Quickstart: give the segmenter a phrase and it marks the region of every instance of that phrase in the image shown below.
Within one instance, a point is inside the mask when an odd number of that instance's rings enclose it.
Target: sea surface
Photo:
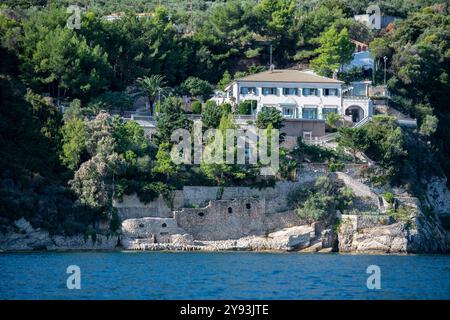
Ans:
[[[0,299],[274,299],[450,299],[450,256],[436,255],[354,255],[332,254],[276,253],[234,252],[220,253],[185,252],[176,253],[162,252],[33,252],[29,253],[0,253]],[[67,274],[67,268],[72,265],[78,266],[80,270],[80,289],[67,289],[67,279],[74,274]],[[366,271],[371,266],[370,270],[380,269],[380,289],[369,289],[367,285],[368,277],[377,275]],[[376,286],[376,280],[372,277],[368,283]]]

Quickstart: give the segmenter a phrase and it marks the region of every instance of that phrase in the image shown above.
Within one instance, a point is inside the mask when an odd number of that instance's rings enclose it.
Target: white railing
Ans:
[[[186,116],[188,119],[195,120],[200,120],[202,116],[200,115],[202,114],[186,114]]]
[[[140,121],[138,120],[142,121],[146,121],[150,122],[155,121],[155,118],[152,116],[140,115],[136,114],[132,114],[131,116],[131,120]]]
[[[332,134],[325,135],[321,137],[316,137],[306,140],[305,138],[305,143],[307,144],[318,145],[322,145],[328,142],[332,141],[337,137],[337,133],[330,133]]]
[[[305,140],[305,143],[318,145],[322,145],[331,141],[335,140],[338,135],[337,131],[336,133],[331,133],[323,136],[321,137],[316,137],[313,139]],[[353,125],[353,128],[357,128],[362,126],[366,124],[372,120],[372,117],[366,117],[361,120]]]
[[[371,121],[372,119],[372,117],[370,116],[368,116],[364,118],[363,119],[356,123],[351,127],[356,128],[357,128],[362,126]]]
[[[321,142],[328,142],[332,141],[337,137],[337,133],[333,133],[320,137]]]
[[[254,120],[256,119],[256,115],[236,115],[234,116],[236,120]]]
[[[415,119],[396,119],[397,123],[401,126],[416,128],[417,126],[417,120]]]

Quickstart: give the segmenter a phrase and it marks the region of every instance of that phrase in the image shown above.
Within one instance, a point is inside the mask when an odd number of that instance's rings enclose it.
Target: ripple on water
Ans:
[[[68,252],[54,253],[0,253],[0,299],[190,299],[395,299],[450,299],[450,256],[409,255],[397,256],[381,255],[299,254],[295,253],[287,254],[240,252],[228,253],[211,253],[199,252],[183,253],[145,252],[131,254],[124,252]],[[66,285],[66,267],[73,264],[80,266],[82,275],[82,290],[67,290]],[[374,264],[381,268],[381,290],[367,290],[367,267]]]

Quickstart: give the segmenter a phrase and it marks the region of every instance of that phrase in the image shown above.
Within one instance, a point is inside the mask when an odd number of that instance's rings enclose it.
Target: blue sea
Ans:
[[[30,253],[0,253],[0,299],[208,299],[450,299],[450,256],[436,255],[354,255],[332,254],[276,253],[234,252],[218,253],[188,252],[173,253],[164,252],[34,252]],[[67,278],[71,275],[65,272],[70,265],[79,266],[81,289],[67,289]],[[368,289],[367,284],[369,266],[379,266],[380,289]]]

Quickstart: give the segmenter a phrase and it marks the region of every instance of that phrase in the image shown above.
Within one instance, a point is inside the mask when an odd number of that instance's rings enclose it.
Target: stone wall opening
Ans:
[[[350,116],[351,116],[353,124],[354,123],[356,123],[360,121],[365,117],[364,110],[362,107],[355,105],[351,105],[353,106],[349,106],[345,111],[345,115]]]

